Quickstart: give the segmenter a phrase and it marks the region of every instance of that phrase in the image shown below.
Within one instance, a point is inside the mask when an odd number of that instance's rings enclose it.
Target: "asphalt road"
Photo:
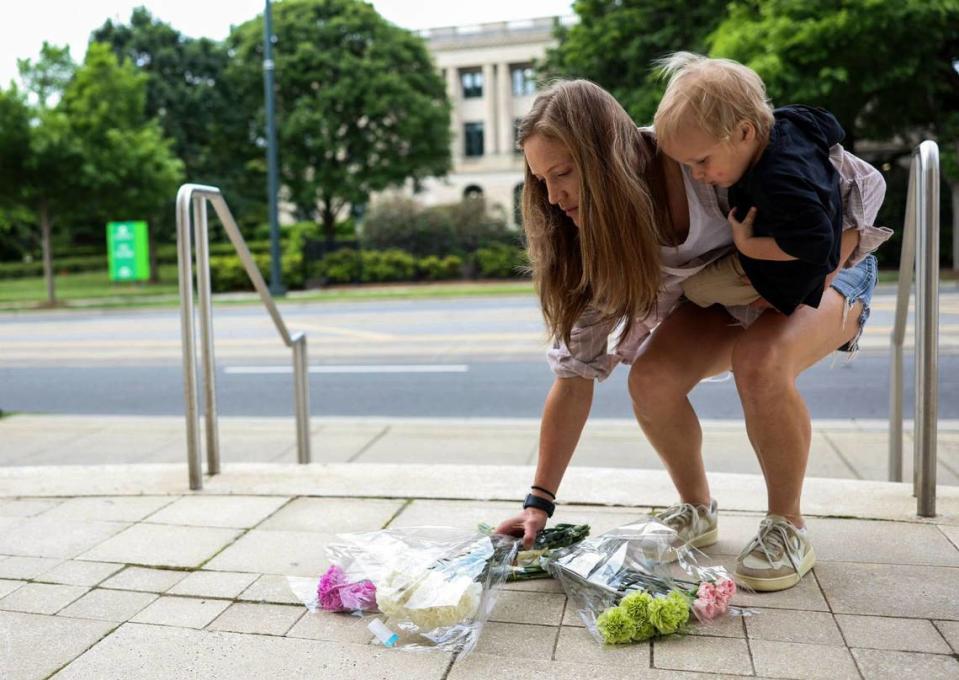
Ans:
[[[335,416],[484,417],[537,417],[553,377],[544,361],[542,325],[534,298],[504,298],[335,304],[285,304],[282,311],[290,328],[306,330],[310,345],[312,414]],[[0,410],[72,414],[174,415],[184,413],[178,313],[173,310],[153,311],[28,313],[0,315]],[[293,412],[291,358],[262,310],[254,307],[220,307],[215,312],[218,410],[222,416],[290,416]],[[888,413],[889,333],[892,316],[891,290],[877,296],[862,353],[853,361],[826,359],[800,377],[799,385],[814,418],[886,418]],[[945,290],[941,326],[943,351],[940,357],[940,418],[959,418],[959,293]],[[702,383],[692,394],[693,405],[703,418],[737,418],[742,416],[733,381]],[[598,386],[592,414],[599,417],[631,417],[624,368]],[[911,413],[911,351],[906,354],[906,413]]]

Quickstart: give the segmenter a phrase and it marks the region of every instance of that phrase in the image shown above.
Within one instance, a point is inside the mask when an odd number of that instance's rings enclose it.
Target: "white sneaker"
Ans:
[[[789,588],[797,584],[801,579],[815,564],[815,554],[805,532],[798,529],[788,520],[782,516],[769,514],[760,524],[758,533],[744,549],[739,556],[734,577],[737,582],[756,591],[777,591]]]
[[[688,503],[681,503],[670,506],[661,512],[654,515],[655,519],[676,531],[679,545],[694,548],[701,548],[714,544],[718,539],[718,504],[713,499],[709,506],[695,505]],[[672,551],[672,559],[676,558],[676,551]]]

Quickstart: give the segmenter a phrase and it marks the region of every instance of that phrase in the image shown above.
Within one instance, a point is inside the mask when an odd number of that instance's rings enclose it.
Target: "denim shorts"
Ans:
[[[870,306],[872,295],[878,280],[878,271],[876,258],[872,255],[868,255],[854,267],[846,269],[842,269],[832,281],[831,287],[841,294],[845,301],[845,307],[843,315],[843,325],[845,325],[848,312],[857,302],[861,301],[863,306],[858,322],[858,331],[854,338],[839,348],[839,351],[852,352],[858,351],[860,338],[865,324],[870,314]]]

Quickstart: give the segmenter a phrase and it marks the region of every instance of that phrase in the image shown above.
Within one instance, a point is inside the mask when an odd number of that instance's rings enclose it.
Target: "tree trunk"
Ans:
[[[335,218],[336,216],[331,207],[331,201],[324,201],[322,211],[323,229],[327,246],[332,246],[335,240]]]
[[[954,274],[959,275],[959,178],[950,178],[949,185],[951,189],[952,203],[952,269]],[[957,159],[959,159],[959,142],[957,142],[955,150]]]
[[[43,267],[47,293],[47,304],[52,307],[56,305],[53,263],[51,224],[47,203],[44,202],[40,204],[39,215],[41,226],[41,233],[43,260]]]
[[[150,228],[148,223],[148,234],[149,264],[150,269],[149,284],[155,284],[159,283],[159,270],[157,254],[157,245],[154,230]],[[155,220],[153,224],[159,224],[159,220]]]
[[[953,180],[949,182],[951,190],[952,202],[952,269],[955,274],[959,275],[959,181]]]

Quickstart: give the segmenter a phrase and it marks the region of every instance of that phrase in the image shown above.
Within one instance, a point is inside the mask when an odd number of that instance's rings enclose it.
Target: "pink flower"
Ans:
[[[724,613],[725,609],[723,606],[715,602],[701,599],[698,599],[693,602],[692,608],[697,617],[701,621],[706,621],[711,620]]]
[[[322,609],[330,611],[342,611],[344,607],[339,591],[340,586],[346,585],[346,578],[344,573],[340,567],[333,564],[320,579],[317,589],[317,594],[320,605]]]
[[[374,611],[377,609],[376,602],[376,589],[373,583],[368,580],[348,584],[338,588],[338,593],[342,603],[342,607],[347,610]]]
[[[697,598],[703,602],[713,604],[719,602],[721,598],[721,596],[715,584],[708,582],[702,582],[699,586],[697,593]]]
[[[730,599],[734,596],[737,590],[734,580],[729,578],[725,578],[718,581],[715,586],[717,592],[724,602],[728,603]]]

